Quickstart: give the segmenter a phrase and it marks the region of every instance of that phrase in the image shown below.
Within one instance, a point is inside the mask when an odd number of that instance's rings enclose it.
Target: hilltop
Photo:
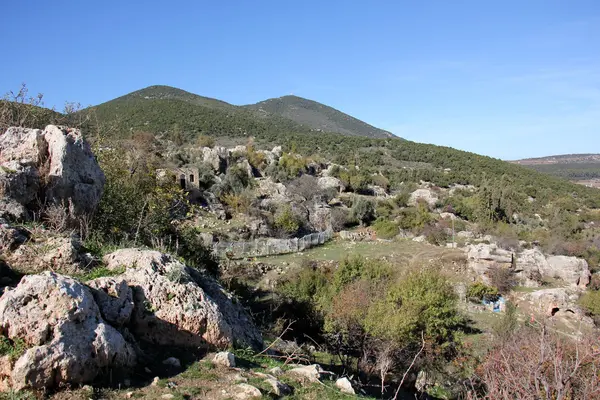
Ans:
[[[513,162],[533,169],[539,172],[576,182],[587,186],[596,187],[600,187],[600,154],[567,154],[563,155],[558,155],[536,158],[518,160]]]
[[[290,95],[266,100],[246,107],[257,111],[264,116],[277,115],[289,119],[304,126],[320,131],[377,138],[389,138],[394,137],[391,133],[375,127],[333,108],[317,102],[296,96]]]
[[[237,106],[218,99],[200,96],[183,90],[167,86],[150,86],[78,112],[78,116],[94,114],[105,125],[111,126],[111,130],[119,137],[126,137],[131,131],[142,130],[156,134],[177,135],[179,141],[191,139],[200,134],[219,137],[252,135],[258,137],[273,137],[289,133],[311,134],[323,132],[340,133],[346,135],[376,137],[392,137],[393,135],[325,105],[309,100],[294,97],[294,101],[286,101],[280,106],[273,106],[273,100],[268,100],[253,105]]]

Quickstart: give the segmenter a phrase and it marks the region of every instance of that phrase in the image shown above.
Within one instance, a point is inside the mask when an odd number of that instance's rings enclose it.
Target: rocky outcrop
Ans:
[[[416,205],[418,201],[425,201],[431,208],[435,205],[438,199],[437,195],[431,189],[427,189],[421,188],[423,189],[418,189],[411,193],[408,202],[408,204],[412,206]]]
[[[277,204],[291,201],[286,186],[281,183],[274,182],[270,176],[266,178],[260,178],[255,181],[257,185],[255,189],[257,196],[267,201],[264,203],[273,203]]]
[[[129,322],[131,318],[134,309],[133,294],[132,290],[123,279],[111,277],[105,277],[86,282],[91,291],[104,319],[115,326],[119,327],[123,326]]]
[[[586,260],[565,256],[546,256],[537,248],[523,250],[519,254],[499,248],[496,244],[480,244],[466,246],[469,268],[485,281],[487,280],[485,275],[492,266],[496,265],[512,269],[521,286],[532,287],[539,287],[543,280],[554,279],[562,280],[566,284],[571,287],[583,289],[590,283],[591,274]]]
[[[540,272],[544,275],[562,280],[573,286],[583,289],[590,283],[591,275],[588,264],[585,260],[574,257],[564,256],[551,256],[547,258],[547,269]]]
[[[571,288],[553,288],[549,289],[538,290],[530,293],[519,294],[516,299],[517,305],[523,309],[529,309],[534,313],[549,319],[552,321],[557,321],[575,331],[579,331],[582,328],[590,328],[594,327],[594,323],[577,304],[580,293],[577,289]]]
[[[320,232],[332,229],[331,220],[331,209],[328,205],[320,203],[315,203],[311,210],[309,208],[309,221],[313,229],[314,230]]]
[[[228,149],[224,147],[220,146],[216,146],[212,148],[206,147],[202,147],[203,158],[203,162],[211,166],[215,172],[220,173],[224,173],[228,167],[230,155]]]
[[[46,200],[51,203],[62,205],[70,202],[73,206],[75,214],[88,214],[94,211],[102,196],[105,181],[105,177],[96,160],[88,143],[84,141],[82,134],[79,130],[57,127],[49,124],[44,131],[44,139],[48,145],[48,171],[46,181]]]
[[[72,213],[76,216],[92,213],[99,203],[103,190],[105,178],[88,144],[84,140],[79,130],[48,125],[45,130],[22,128],[10,128],[0,136],[0,190],[4,196],[0,204],[0,216],[12,219],[27,219],[31,217],[31,211],[39,208],[40,204],[65,206],[69,206]]]
[[[133,334],[140,339],[151,343],[192,347],[209,345],[219,348],[225,348],[235,344],[247,347],[258,348],[262,346],[262,337],[241,305],[234,302],[232,297],[219,285],[215,281],[184,265],[171,256],[156,251],[133,249],[123,249],[108,255],[104,259],[109,269],[127,267],[126,272],[120,276],[133,290],[134,310],[130,324]]]
[[[71,275],[85,273],[91,264],[92,260],[88,255],[82,253],[82,245],[79,239],[75,234],[68,237],[63,236],[59,236],[48,231],[39,231],[35,238],[30,239],[22,243],[12,251],[5,253],[5,259],[12,266],[22,272],[31,274],[50,270],[58,273]]]
[[[101,371],[107,368],[130,367],[135,364],[136,356],[132,347],[117,330],[105,322],[90,290],[82,284],[70,278],[49,272],[38,275],[25,276],[16,289],[8,290],[0,300],[0,332],[11,340],[22,340],[28,348],[24,353],[13,360],[3,360],[12,364],[2,366],[4,384],[17,390],[29,387],[37,389],[43,389],[65,384],[83,384],[92,382]]]
[[[317,183],[319,187],[320,188],[324,190],[333,189],[337,191],[338,192],[345,190],[345,188],[342,182],[337,178],[330,176],[325,176],[318,178]]]

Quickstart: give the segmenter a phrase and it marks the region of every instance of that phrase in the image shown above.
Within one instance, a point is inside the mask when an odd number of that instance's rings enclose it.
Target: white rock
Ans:
[[[335,384],[338,389],[342,392],[347,394],[354,395],[356,394],[354,389],[349,379],[345,377],[337,379]]]
[[[323,369],[317,364],[312,364],[314,365],[301,366],[291,369],[286,373],[298,376],[306,379],[311,382],[317,382],[321,379],[321,374],[324,373]]]
[[[17,390],[29,387],[37,389],[49,388],[63,384],[83,384],[92,382],[99,373],[107,368],[128,367],[135,365],[136,359],[134,350],[118,331],[105,322],[91,292],[87,287],[71,278],[48,272],[38,275],[25,276],[16,288],[5,292],[0,301],[0,328],[9,339],[21,339],[30,347],[15,363],[10,375],[13,388]]]
[[[259,389],[251,385],[244,383],[240,383],[235,386],[235,391],[234,398],[239,400],[254,399],[261,398],[262,394]]]
[[[235,357],[231,352],[223,351],[225,352],[220,352],[215,355],[213,359],[213,362],[218,365],[224,366],[230,368],[232,368],[236,366]]]

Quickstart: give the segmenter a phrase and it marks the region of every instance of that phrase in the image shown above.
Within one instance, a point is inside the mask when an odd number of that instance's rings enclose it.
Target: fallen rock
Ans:
[[[86,286],[70,278],[49,272],[38,275],[31,275],[24,277],[16,288],[5,292],[0,301],[0,330],[11,340],[22,340],[29,348],[16,361],[10,372],[2,377],[15,391],[26,388],[43,389],[67,384],[78,385],[92,382],[101,371],[107,368],[130,367],[135,365],[136,358],[134,350],[118,331],[104,321],[92,294]]]
[[[275,367],[268,370],[269,374],[273,375],[274,376],[279,376],[283,374],[285,372],[279,367]]]
[[[318,178],[317,183],[319,187],[320,188],[324,190],[330,189],[334,189],[339,192],[345,190],[345,187],[340,179],[336,178],[332,176],[325,176]]]
[[[319,382],[321,376],[324,372],[320,365],[316,364],[312,364],[314,365],[301,366],[291,369],[286,373],[293,375],[306,379],[310,382]]]
[[[195,347],[207,345],[222,348],[237,345],[258,349],[262,348],[262,337],[246,312],[216,281],[197,270],[187,267],[171,256],[156,251],[133,249],[122,249],[104,257],[108,269],[127,267],[126,272],[120,276],[133,290],[135,306],[130,325],[134,335],[140,339],[151,343],[189,347]]]
[[[49,125],[44,130],[23,128],[10,128],[0,136],[0,184],[5,198],[0,206],[0,212],[9,216],[26,219],[31,216],[29,211],[37,208],[36,200],[40,200],[46,204],[69,208],[73,216],[89,215],[95,210],[102,196],[105,178],[87,142],[85,142],[79,130]]]
[[[351,395],[355,395],[356,393],[349,379],[345,377],[336,380],[335,385],[342,393],[350,394]]]
[[[290,386],[286,384],[281,382],[273,377],[265,378],[265,382],[269,384],[270,385],[272,389],[272,393],[277,396],[283,396],[291,394],[293,390]]]
[[[235,358],[234,354],[224,351],[226,352],[220,352],[215,355],[213,359],[213,361],[215,364],[230,368],[232,368],[236,366]]]
[[[263,397],[261,391],[257,388],[251,385],[244,383],[239,383],[234,386],[234,392],[235,390],[234,398],[240,400],[255,399]]]

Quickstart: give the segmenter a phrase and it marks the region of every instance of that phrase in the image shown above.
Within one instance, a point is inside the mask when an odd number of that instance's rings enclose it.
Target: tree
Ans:
[[[361,197],[355,197],[352,205],[351,212],[352,217],[354,218],[363,226],[374,220],[375,216],[375,209],[372,201],[370,201]]]

